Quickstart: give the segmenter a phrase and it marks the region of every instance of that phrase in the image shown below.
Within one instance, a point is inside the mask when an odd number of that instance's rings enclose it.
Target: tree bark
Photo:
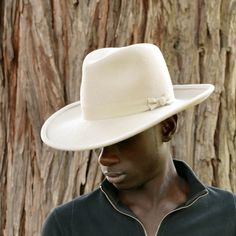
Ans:
[[[9,236],[24,235],[28,236],[39,235],[43,221],[50,210],[57,205],[92,190],[98,185],[102,178],[95,156],[92,152],[67,152],[57,151],[43,145],[39,135],[41,126],[47,117],[66,104],[80,99],[81,67],[85,55],[94,49],[102,47],[123,46],[134,43],[145,42],[157,44],[161,49],[167,62],[173,83],[213,83],[216,87],[214,94],[201,105],[183,112],[179,116],[179,128],[172,146],[174,157],[187,161],[194,169],[204,183],[236,192],[236,85],[236,0],[197,1],[179,0],[86,0],[82,1],[76,0],[1,0],[0,5],[0,174],[0,235]]]

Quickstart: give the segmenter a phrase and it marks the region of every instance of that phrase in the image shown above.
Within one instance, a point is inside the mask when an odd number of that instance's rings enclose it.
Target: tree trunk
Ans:
[[[1,0],[0,5],[0,181],[0,235],[9,236],[24,235],[28,236],[39,235],[43,221],[48,213],[54,206],[90,191],[98,185],[102,178],[96,159],[92,152],[68,152],[56,151],[42,144],[39,133],[42,124],[49,115],[66,104],[78,100],[80,96],[79,91],[81,79],[81,67],[84,56],[93,49],[109,46],[124,46],[132,43],[147,42],[159,45],[165,57],[174,83],[213,83],[216,87],[215,93],[205,102],[198,107],[185,111],[179,115],[179,128],[175,139],[172,144],[174,156],[187,161],[206,184],[217,186],[236,192],[236,102],[236,63],[236,0],[218,0],[213,1],[203,0],[194,1],[182,0],[86,0],[82,1],[76,0]]]

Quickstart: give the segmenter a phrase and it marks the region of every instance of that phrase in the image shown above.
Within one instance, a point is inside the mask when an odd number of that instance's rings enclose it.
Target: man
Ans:
[[[63,150],[81,150],[94,149],[98,154],[98,160],[105,178],[99,189],[54,209],[45,222],[42,235],[47,236],[73,235],[106,236],[111,235],[128,236],[152,236],[156,235],[171,236],[189,235],[194,236],[223,236],[236,236],[236,197],[231,193],[211,187],[204,186],[197,178],[189,167],[183,162],[172,159],[168,143],[175,132],[177,124],[177,113],[203,101],[212,93],[214,87],[208,84],[194,85],[172,85],[165,61],[157,46],[150,44],[137,44],[126,47],[118,48],[107,48],[96,50],[87,55],[84,61],[81,89],[81,100],[63,108],[51,116],[45,123],[41,132],[42,139],[47,144],[55,148]]]

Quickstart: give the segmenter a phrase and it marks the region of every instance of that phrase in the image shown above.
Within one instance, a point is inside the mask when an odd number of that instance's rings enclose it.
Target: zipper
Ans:
[[[125,213],[119,210],[112,202],[108,196],[102,188],[102,186],[100,186],[101,191],[102,191],[108,200],[115,210],[122,214],[131,218],[135,220],[142,226],[145,236],[148,236],[145,228],[141,221],[137,218],[131,215]]]
[[[206,193],[201,195],[194,200],[191,204],[184,206],[178,208],[170,212],[164,216],[159,225],[156,231],[155,236],[157,236],[162,223],[169,215],[180,210],[188,208],[191,206],[197,201],[203,197],[206,197],[204,196],[208,195],[208,191],[206,189]]]
[[[206,189],[206,192],[198,197],[193,201],[189,204],[185,206],[180,207],[174,210],[169,212],[169,213],[164,216],[159,225],[156,231],[155,236],[159,235],[158,234],[158,232],[163,221],[171,214],[180,210],[185,209],[190,207],[196,202],[203,197],[206,197],[204,196],[208,195],[208,191]],[[100,186],[101,191],[102,191],[108,200],[115,210],[122,214],[131,218],[135,220],[142,226],[145,236],[148,236],[145,228],[141,221],[137,218],[131,215],[125,213],[119,210],[112,202],[106,193],[102,188],[102,186]]]

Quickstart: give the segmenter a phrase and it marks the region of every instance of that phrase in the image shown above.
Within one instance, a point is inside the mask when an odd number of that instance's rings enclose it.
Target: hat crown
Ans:
[[[158,47],[152,44],[136,44],[130,46],[118,48],[105,48],[96,50],[88,54],[84,60],[83,67],[81,90],[81,106],[83,118],[89,120],[95,120],[112,118],[134,114],[157,108],[157,107],[166,105],[170,103],[175,99],[174,94],[173,87],[166,64],[161,52]]]

